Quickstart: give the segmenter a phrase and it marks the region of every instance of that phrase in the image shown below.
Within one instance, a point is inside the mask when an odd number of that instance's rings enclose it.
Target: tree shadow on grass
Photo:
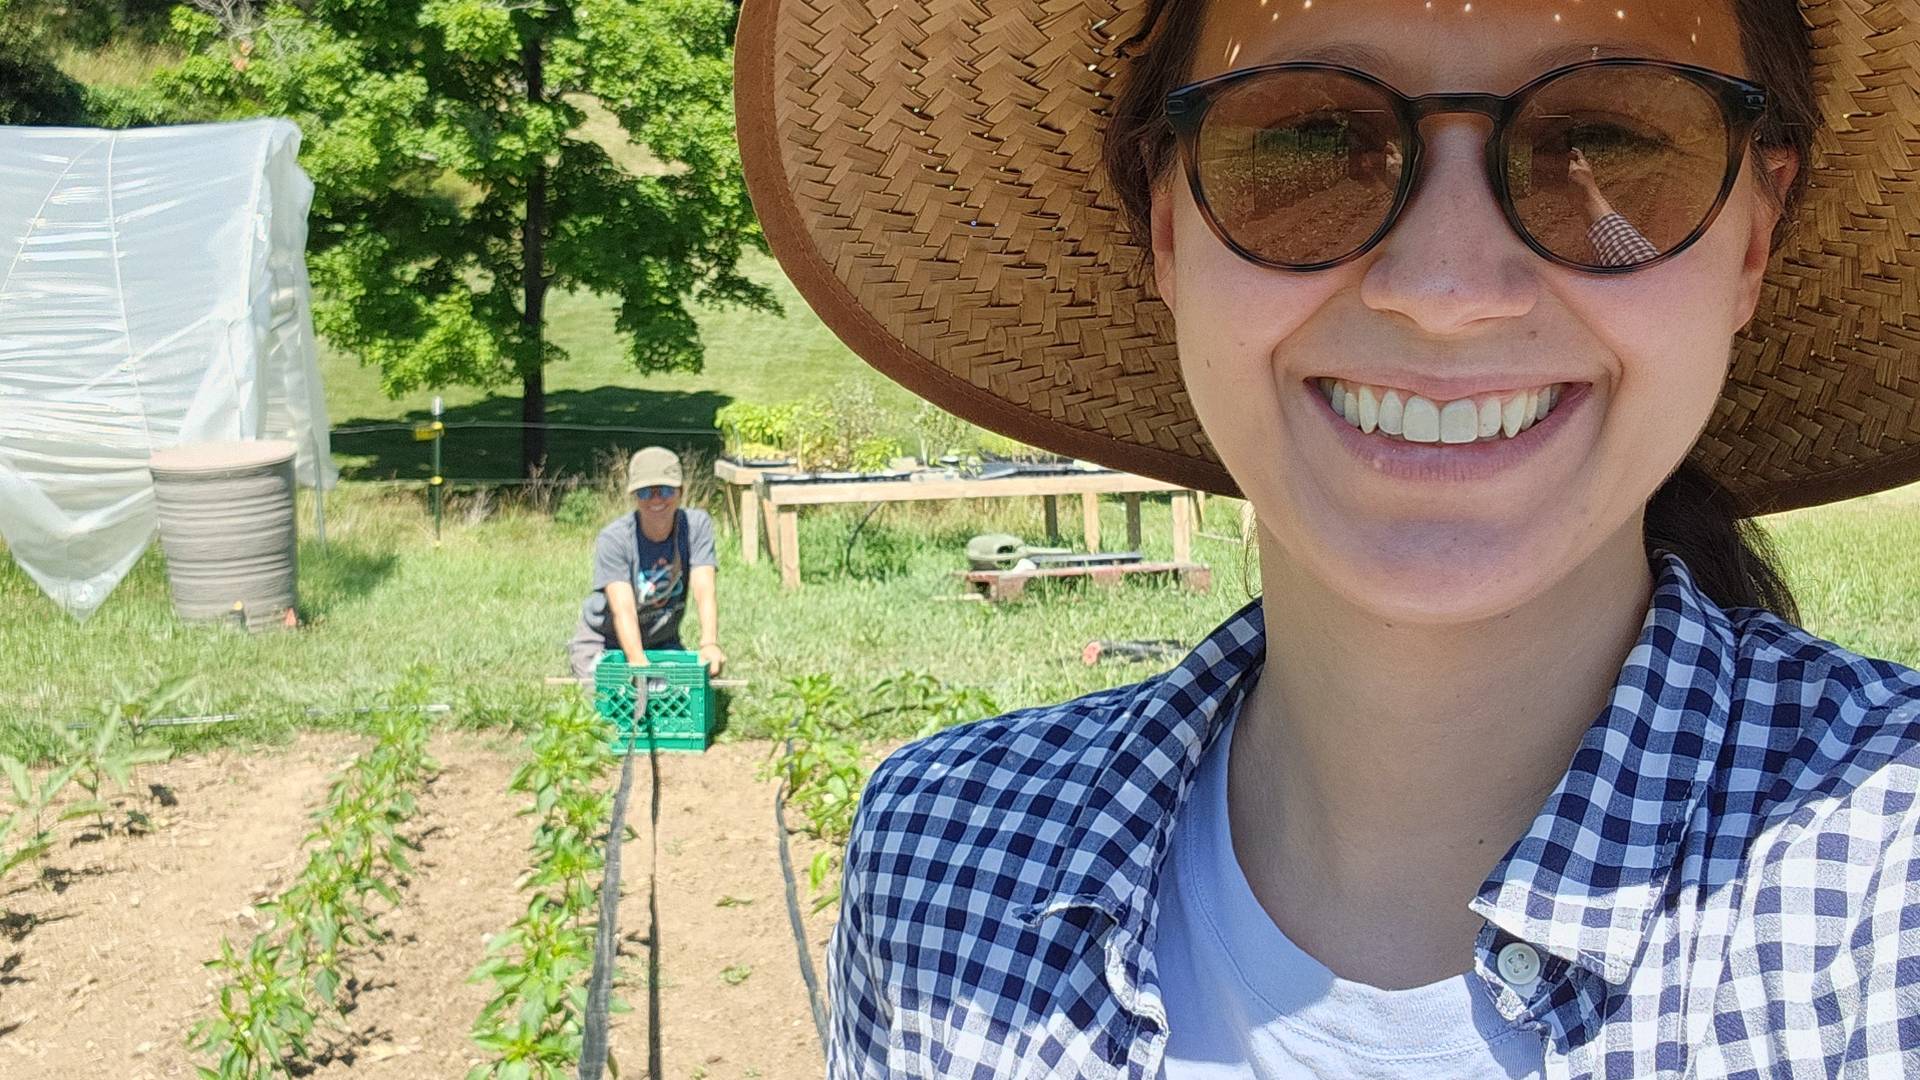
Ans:
[[[648,430],[576,430],[548,427],[548,477],[591,474],[609,452],[657,444],[683,451],[717,452],[722,440],[714,428],[714,414],[734,399],[714,391],[646,390],[606,385],[595,389],[550,391],[547,396],[547,424]],[[518,426],[461,426],[466,425],[519,425],[522,405],[517,395],[499,395],[446,410],[441,418],[448,428],[442,443],[442,472],[450,480],[512,480],[520,476],[521,430]],[[432,443],[415,439],[410,426],[433,419],[426,409],[402,410],[397,403],[391,415],[358,417],[337,423],[330,442],[346,479],[426,479],[432,475]],[[400,430],[355,430],[389,424],[408,425]]]
[[[355,548],[351,542],[336,539],[323,546],[316,543],[303,543],[299,566],[299,611],[303,622],[324,619],[337,607],[368,595],[393,574],[399,561],[398,553],[390,551],[372,551]]]

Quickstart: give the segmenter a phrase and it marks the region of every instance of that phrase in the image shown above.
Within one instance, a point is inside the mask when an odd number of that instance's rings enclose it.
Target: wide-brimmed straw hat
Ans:
[[[736,41],[736,115],[749,192],[774,252],[805,300],[857,354],[906,387],[963,418],[1035,446],[1207,491],[1238,494],[1191,409],[1177,363],[1172,314],[1147,288],[1143,251],[1130,238],[1100,162],[1119,44],[1134,34],[1147,6],[1137,0],[745,0]],[[1920,123],[1910,26],[1920,25],[1920,0],[1804,0],[1823,115],[1798,225],[1772,257],[1755,318],[1736,339],[1731,376],[1694,457],[1754,513],[1820,503],[1920,480],[1920,282],[1908,268],[1920,263]]]

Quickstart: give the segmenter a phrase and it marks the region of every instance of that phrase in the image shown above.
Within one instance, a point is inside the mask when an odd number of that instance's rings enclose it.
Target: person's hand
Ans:
[[[707,667],[710,677],[718,677],[723,670],[727,659],[726,655],[717,643],[711,643],[700,646],[698,650],[698,657]]]
[[[1598,189],[1591,166],[1580,150],[1575,147],[1570,149],[1570,157],[1568,175],[1569,181],[1584,192],[1592,192]]]

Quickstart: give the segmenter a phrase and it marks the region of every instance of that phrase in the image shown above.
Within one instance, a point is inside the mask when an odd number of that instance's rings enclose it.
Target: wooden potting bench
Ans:
[[[1101,470],[1051,475],[1018,474],[990,479],[862,480],[816,483],[771,481],[764,471],[754,479],[755,522],[765,517],[767,546],[779,564],[783,586],[796,589],[800,584],[798,512],[802,506],[838,504],[1042,496],[1044,501],[1049,542],[1058,542],[1058,497],[1077,495],[1081,498],[1085,546],[1090,553],[1100,551],[1099,495],[1120,494],[1125,499],[1128,549],[1138,550],[1141,543],[1140,494],[1152,492],[1172,492],[1173,563],[1185,564],[1190,561],[1193,529],[1198,517],[1198,493],[1177,485],[1117,471]],[[757,556],[754,533],[748,530],[743,500],[743,561],[753,562]]]
[[[736,501],[742,545],[742,562],[749,565],[758,563],[763,518],[771,525],[770,512],[766,512],[755,486],[757,480],[763,473],[791,471],[792,465],[764,466],[749,466],[721,457],[715,460],[713,473]],[[768,535],[769,550],[772,550],[772,537]]]

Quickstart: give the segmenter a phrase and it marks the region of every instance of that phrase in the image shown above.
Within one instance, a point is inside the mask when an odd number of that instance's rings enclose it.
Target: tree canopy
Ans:
[[[330,342],[378,369],[388,394],[458,384],[486,387],[520,383],[523,399],[523,468],[530,471],[544,459],[544,369],[567,357],[544,333],[545,297],[552,288],[588,290],[615,298],[616,327],[637,371],[699,370],[704,355],[689,301],[777,310],[770,294],[736,267],[743,243],[765,248],[743,184],[732,122],[731,46],[737,9],[727,0],[310,0],[253,5],[246,0],[198,0],[174,11],[173,26],[189,45],[189,58],[157,79],[157,86],[192,119],[280,114],[303,130],[302,164],[316,184],[309,257],[317,328]],[[612,117],[631,145],[606,146],[581,131],[591,111]]]
[[[85,102],[81,86],[58,70],[51,57],[52,26],[23,0],[0,0],[0,124],[17,125],[79,124],[85,117]]]

